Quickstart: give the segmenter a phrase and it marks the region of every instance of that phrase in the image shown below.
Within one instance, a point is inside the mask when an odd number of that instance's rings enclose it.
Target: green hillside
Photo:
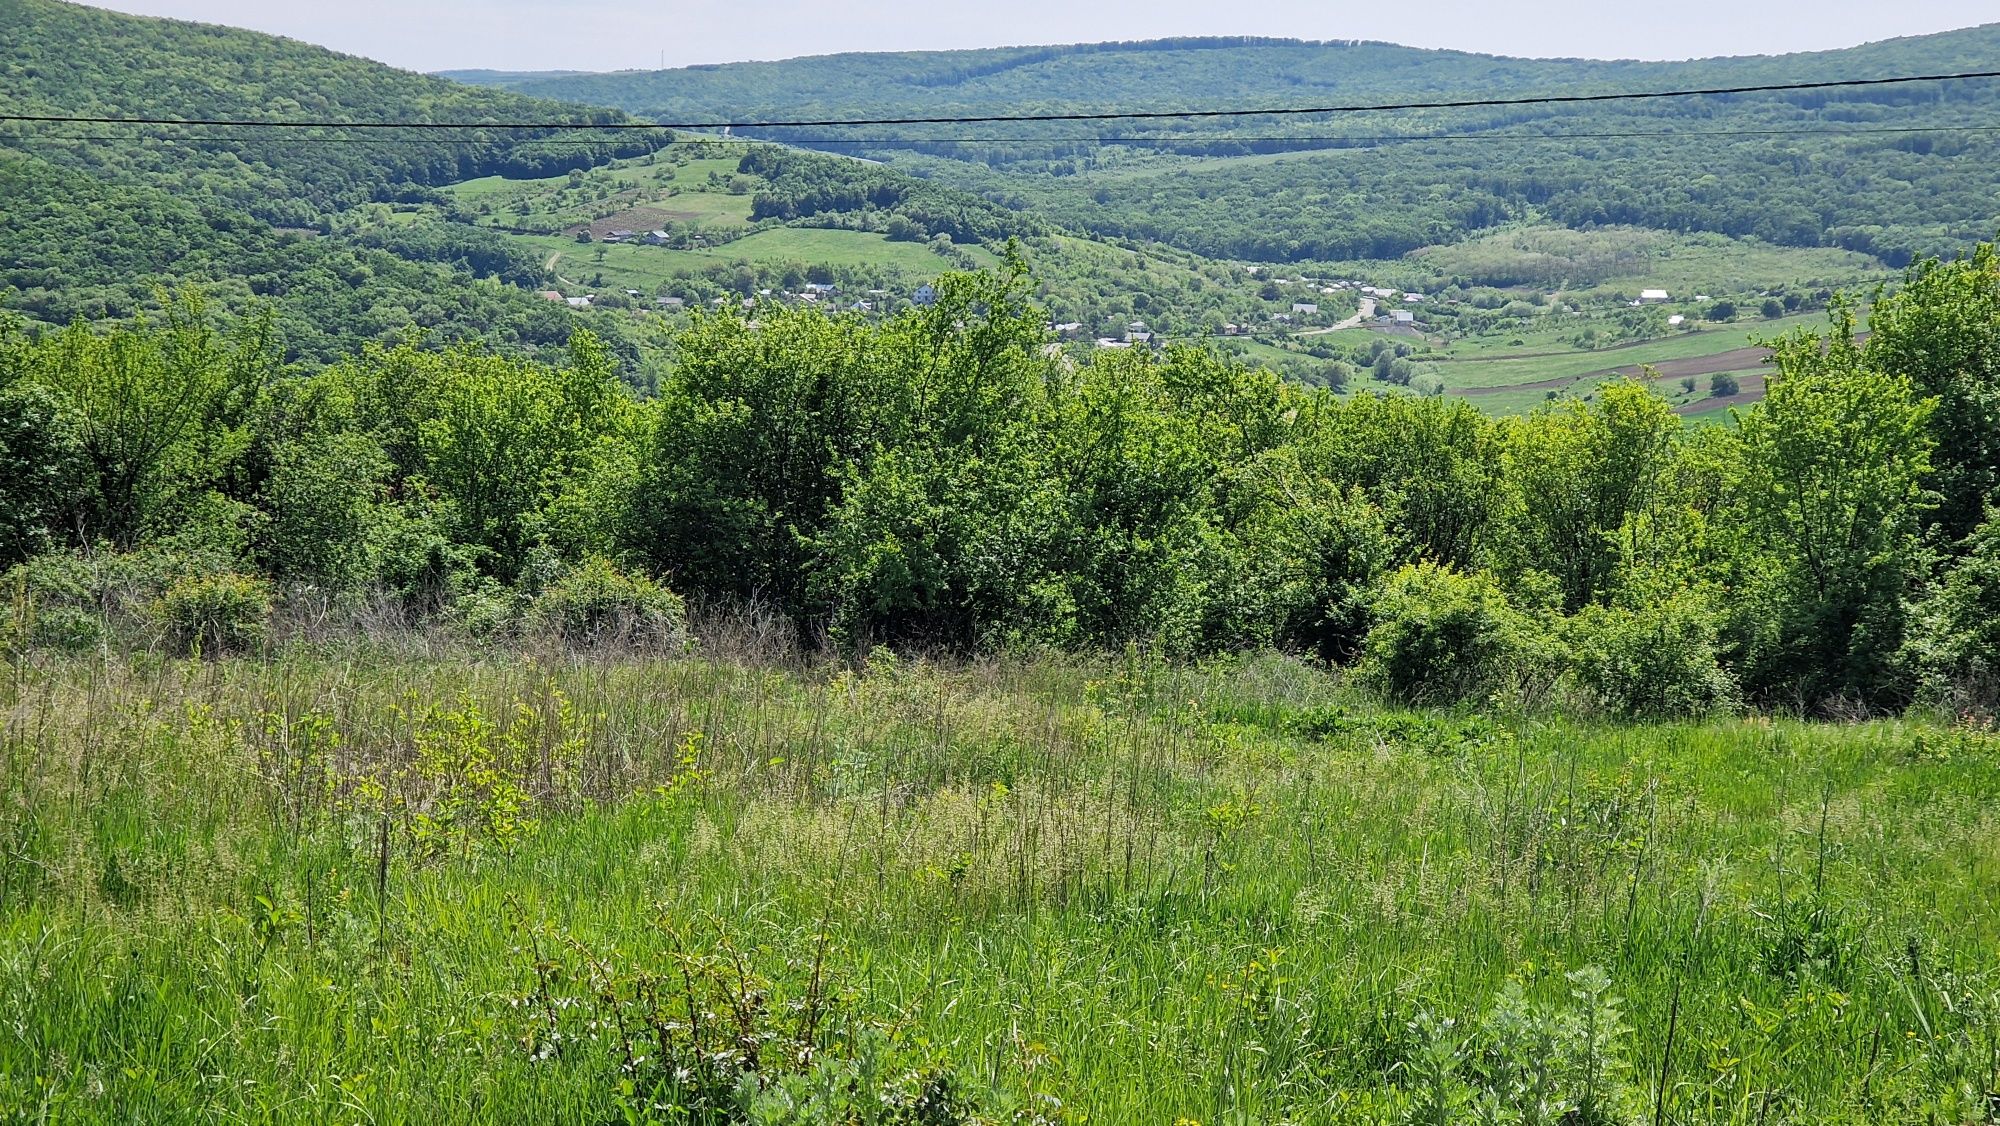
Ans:
[[[885,158],[1098,234],[1158,239],[1206,254],[1274,261],[1392,257],[1509,222],[1537,218],[1575,227],[1614,223],[1860,250],[1899,264],[1922,252],[1954,249],[1992,231],[2000,165],[1992,136],[2000,90],[1992,80],[1673,100],[1302,117],[1008,125],[1004,130],[921,126],[767,131],[772,136]],[[2000,52],[2000,24],[1837,51],[1668,63],[1516,59],[1365,43],[1187,40],[987,51],[857,55],[605,75],[483,77],[522,91],[617,106],[659,121],[700,117],[925,116],[1353,104],[1560,92],[1663,90],[1981,70]],[[1311,153],[1285,162],[1234,159],[1281,152]]]
[[[536,300],[523,286],[540,282],[540,263],[508,243],[469,226],[432,222],[361,233],[352,216],[380,201],[444,199],[436,188],[470,176],[556,174],[656,148],[666,137],[649,131],[586,144],[549,131],[365,135],[335,129],[299,131],[45,124],[0,125],[0,304],[40,322],[132,317],[155,306],[160,289],[194,285],[234,311],[258,300],[274,303],[291,359],[322,364],[368,340],[479,340],[529,350],[566,342],[575,317]],[[454,84],[280,38],[215,26],[131,16],[52,0],[5,0],[0,10],[0,100],[12,113],[75,116],[343,121],[624,120],[623,114]],[[634,364],[638,353],[627,343],[619,351]]]

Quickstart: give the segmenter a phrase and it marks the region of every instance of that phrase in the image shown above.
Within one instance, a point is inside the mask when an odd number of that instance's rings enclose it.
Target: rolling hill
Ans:
[[[301,133],[253,129],[13,123],[0,126],[0,303],[43,323],[130,316],[152,305],[157,288],[198,284],[231,309],[258,297],[275,303],[294,359],[325,363],[367,341],[414,335],[532,347],[568,338],[570,315],[549,309],[517,284],[539,280],[536,265],[474,229],[393,240],[346,238],[342,218],[377,201],[439,199],[438,188],[471,175],[536,175],[562,172],[656,149],[666,136],[646,130],[582,144],[571,131],[470,131],[464,134],[356,134],[333,127]],[[627,119],[621,113],[459,85],[276,37],[215,26],[124,15],[54,0],[5,0],[0,25],[0,103],[22,115],[409,122],[538,120],[600,123]]]
[[[1982,80],[1665,100],[1236,119],[763,130],[750,133],[880,158],[1094,234],[1156,239],[1205,254],[1277,261],[1386,258],[1525,219],[1581,228],[1610,223],[1859,250],[1898,265],[1921,253],[1953,250],[1993,231],[1999,182],[2000,82]],[[858,55],[602,75],[463,75],[519,91],[615,106],[651,119],[947,116],[1351,104],[1564,93],[1689,89],[1978,71],[2000,56],[2000,24],[1826,52],[1671,62],[1520,59],[1349,42],[1183,40],[977,51]]]

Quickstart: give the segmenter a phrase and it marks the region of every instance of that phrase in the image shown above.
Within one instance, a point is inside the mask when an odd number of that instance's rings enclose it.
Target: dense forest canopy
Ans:
[[[1665,100],[1218,120],[1010,123],[1006,129],[911,126],[763,130],[765,136],[885,159],[1098,234],[1154,238],[1206,254],[1281,261],[1392,257],[1512,220],[1538,217],[1577,227],[1614,223],[1749,236],[1784,245],[1846,247],[1880,255],[1896,265],[1989,238],[1996,224],[1991,119],[2000,84],[1981,80]],[[1515,59],[1371,43],[1209,40],[815,58],[609,75],[470,77],[544,95],[588,99],[660,120],[700,119],[726,110],[735,117],[935,116],[1365,104],[1539,94],[1689,89],[1987,70],[2000,42],[2000,24],[1837,51],[1677,63]],[[1304,152],[1280,163],[1229,159]]]
[[[12,123],[0,128],[0,304],[46,323],[131,317],[155,305],[158,288],[199,283],[224,310],[245,312],[254,297],[273,300],[291,358],[323,364],[373,339],[478,340],[527,350],[563,346],[575,319],[518,287],[540,282],[540,260],[469,226],[414,225],[347,238],[332,232],[343,214],[374,201],[434,198],[436,187],[476,174],[547,175],[654,150],[667,139],[651,130],[577,143],[572,132],[502,131],[360,139],[342,132]],[[84,116],[330,121],[620,121],[621,113],[454,84],[272,36],[214,26],[136,17],[54,0],[7,0],[0,23],[0,97],[12,113]]]

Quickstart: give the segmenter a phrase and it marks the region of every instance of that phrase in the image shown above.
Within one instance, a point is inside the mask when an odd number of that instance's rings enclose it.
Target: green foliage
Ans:
[[[89,504],[81,531],[87,540],[105,538],[127,547],[175,516],[176,508],[224,479],[249,447],[251,416],[267,383],[277,376],[279,364],[269,318],[251,321],[227,337],[215,328],[198,296],[167,303],[158,331],[143,326],[96,335],[80,323],[51,336],[13,346],[0,359],[7,369],[1,382],[40,385],[58,394],[73,412],[75,432],[87,467]]]
[[[390,466],[378,443],[362,433],[312,434],[277,448],[261,496],[262,508],[270,516],[264,553],[273,576],[282,581],[314,584],[333,591],[349,591],[377,576],[368,549],[378,527],[379,495]]]
[[[1936,499],[1925,487],[1935,440],[1927,428],[1936,400],[1921,398],[1908,378],[1870,369],[1845,317],[1827,339],[1803,331],[1777,343],[1768,397],[1740,418],[1745,523],[1741,530],[1741,592],[1731,630],[1747,689],[1809,708],[1836,696],[1871,706],[1893,705],[1908,695],[1893,659],[1906,638],[1908,601],[1927,575],[1920,539],[1921,517]]]
[[[1909,660],[1921,679],[1921,694],[1929,702],[1964,710],[1990,710],[2000,705],[2000,523],[1990,517],[1961,544],[1962,554],[1950,564],[1932,595],[1919,605],[1916,622],[1907,643]]]
[[[439,502],[437,514],[452,542],[470,547],[487,572],[511,582],[546,525],[545,509],[588,480],[602,451],[599,440],[622,431],[634,408],[620,387],[612,359],[592,335],[580,332],[570,340],[568,362],[559,368],[460,349],[438,355],[408,346],[368,355],[326,378],[353,384],[398,473],[407,482],[420,477]]]
[[[1404,558],[1428,560],[1460,571],[1481,566],[1489,557],[1504,496],[1502,448],[1495,425],[1463,400],[1360,395],[1338,409],[1316,413],[1307,425],[1315,467],[1333,479],[1360,485],[1397,530]]]
[[[1570,676],[1590,699],[1613,714],[1635,718],[1703,716],[1728,708],[1735,701],[1736,689],[1720,665],[1721,649],[1719,634],[1722,617],[1703,593],[1686,589],[1635,604],[1589,605],[1566,622],[1562,635]]]
[[[1878,300],[1870,315],[1864,362],[1875,370],[1910,378],[1918,394],[1938,401],[1928,427],[1935,440],[1933,488],[1939,493],[1937,508],[1925,518],[1949,540],[1962,539],[1981,523],[2000,486],[2000,259],[1991,245],[1980,245],[1971,256],[1950,261],[1926,260],[1913,267],[1899,290]]]
[[[1377,622],[1366,636],[1357,672],[1364,681],[1378,686],[1393,700],[1406,704],[1431,705],[1483,700],[1512,689],[1534,660],[1528,617],[1511,605],[1497,581],[1486,572],[1461,573],[1429,561],[1403,567],[1388,577],[1372,611]]]
[[[531,602],[527,612],[529,626],[568,645],[583,648],[611,647],[672,651],[686,645],[686,611],[682,598],[644,576],[626,574],[601,557],[592,556],[545,587]]]
[[[1573,612],[1608,595],[1619,563],[1618,535],[1628,520],[1651,504],[1680,426],[1677,418],[1647,382],[1626,379],[1602,387],[1591,405],[1568,399],[1540,409],[1508,428],[1508,475],[1513,488],[1512,549],[1518,570],[1541,568],[1556,576],[1565,609]]]
[[[171,648],[211,656],[247,651],[260,645],[267,636],[271,605],[268,589],[260,579],[232,572],[185,576],[165,588],[154,610]]]
[[[62,398],[51,389],[29,382],[8,383],[5,371],[0,369],[0,565],[13,566],[67,538],[83,511],[89,474],[78,420]]]

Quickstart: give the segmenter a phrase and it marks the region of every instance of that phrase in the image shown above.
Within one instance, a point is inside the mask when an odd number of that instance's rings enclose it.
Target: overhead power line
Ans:
[[[672,145],[880,146],[885,147],[949,144],[1018,144],[1022,145],[1115,144],[1156,146],[1278,143],[1359,148],[1398,143],[1509,143],[1582,140],[1735,138],[1773,136],[1850,136],[1943,133],[1986,133],[2000,131],[2000,124],[1941,123],[1927,126],[1878,127],[1866,126],[1775,127],[1752,129],[1526,133],[1498,131],[1460,134],[1332,135],[1310,134],[1237,135],[1231,134],[1091,136],[1061,137],[989,136],[868,137],[767,139],[755,137],[679,136],[672,139]],[[115,142],[150,141],[171,144],[282,142],[286,144],[469,144],[475,141],[419,137],[313,137],[242,134],[204,134],[181,136],[137,136],[130,134],[30,134],[0,140],[43,142]],[[601,139],[532,139],[500,143],[546,146],[601,146],[612,142]]]
[[[0,114],[0,122],[113,125],[260,127],[295,129],[343,129],[455,131],[472,130],[632,130],[667,129],[690,130],[802,128],[1230,118],[1260,116],[1290,116],[1591,103],[1820,90],[2000,78],[1999,70],[1877,78],[1762,84],[1661,91],[1560,94],[1303,107],[1107,111],[1041,114],[1006,114],[922,117],[663,122],[424,122],[220,119]]]

